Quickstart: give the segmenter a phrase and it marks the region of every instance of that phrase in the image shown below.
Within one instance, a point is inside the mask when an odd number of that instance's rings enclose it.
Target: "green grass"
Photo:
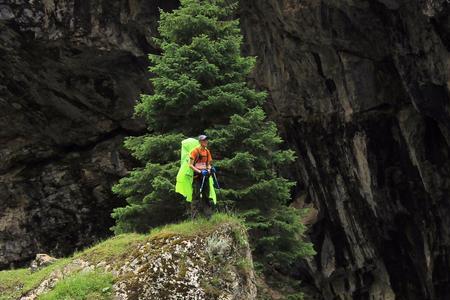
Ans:
[[[28,268],[19,269],[7,271],[0,271],[0,300],[5,300],[16,299],[28,291],[38,286],[49,274],[57,269],[62,268],[73,260],[78,258],[89,261],[93,264],[103,261],[110,263],[120,263],[121,259],[125,257],[135,249],[137,244],[150,240],[167,236],[176,235],[180,235],[189,237],[197,235],[205,235],[210,233],[221,224],[226,223],[237,225],[235,228],[242,228],[242,222],[238,217],[226,214],[221,213],[212,215],[210,220],[200,218],[193,221],[186,221],[181,223],[168,225],[158,228],[153,229],[149,234],[141,234],[131,233],[118,235],[108,239],[74,254],[70,257],[59,259],[52,264],[32,274]],[[236,239],[241,234],[241,230],[235,229]]]
[[[74,259],[79,258],[85,259],[93,263],[97,263],[101,261],[111,262],[122,256],[127,254],[137,243],[143,240],[148,236],[142,234],[130,233],[116,236],[99,243],[82,251],[74,253],[72,256],[59,259],[52,264],[38,271],[31,273],[28,268],[4,271],[0,271],[0,300],[16,299],[28,291],[35,288],[54,271],[62,268]]]
[[[252,261],[251,261],[247,258],[244,257],[237,261],[236,265],[239,269],[241,273],[242,274],[246,274],[250,273],[250,272],[253,268],[253,266]]]
[[[135,246],[137,244],[148,238],[148,236],[143,234],[131,233],[126,234],[121,234],[108,239],[101,242],[78,253],[74,254],[73,258],[81,258],[89,261],[92,263],[97,263],[102,261],[113,262],[115,261],[124,255],[128,254]]]
[[[0,271],[0,300],[15,299],[21,296],[25,292],[37,286],[53,271],[66,265],[70,260],[69,258],[63,258],[65,259],[60,259],[51,265],[36,272],[32,273],[26,268],[4,271]]]
[[[113,280],[113,275],[109,273],[91,272],[80,272],[59,281],[52,290],[42,295],[37,299],[42,300],[59,300],[63,299],[78,300],[83,300],[87,299],[94,300],[104,300],[111,299]]]
[[[174,235],[193,236],[201,234],[208,234],[215,230],[218,225],[225,223],[229,223],[241,226],[243,226],[243,222],[237,217],[232,215],[221,213],[217,213],[212,216],[210,220],[204,218],[200,218],[193,220],[195,221],[189,220],[175,224],[171,224],[151,230],[150,234],[150,238],[168,235]]]
[[[38,271],[31,273],[28,268],[4,271],[0,271],[0,300],[5,300],[16,299],[30,290],[35,288],[55,270],[63,267],[73,260],[78,258],[87,260],[94,264],[102,261],[113,262],[117,261],[120,257],[126,255],[138,243],[143,240],[148,236],[140,234],[131,233],[129,234],[122,234],[106,240],[75,254],[70,257],[58,259],[56,262]]]

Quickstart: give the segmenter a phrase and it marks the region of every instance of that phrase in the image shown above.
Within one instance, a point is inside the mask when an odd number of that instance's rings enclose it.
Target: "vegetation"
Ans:
[[[39,300],[59,300],[63,299],[78,300],[83,300],[87,299],[94,300],[104,300],[111,299],[112,295],[113,275],[109,273],[104,273],[96,271],[98,272],[80,272],[72,275],[57,282],[56,286],[50,291],[39,297]]]
[[[215,230],[218,225],[225,223],[233,224],[234,225],[243,226],[242,221],[239,217],[229,214],[223,213],[215,213],[209,220],[204,218],[198,218],[194,220],[186,220],[182,222],[167,225],[155,228],[150,231],[150,236],[164,235],[173,234],[180,234],[184,236],[195,236],[201,234],[208,234]]]
[[[148,235],[132,233],[127,234],[123,234],[113,237],[66,258],[59,259],[52,264],[32,273],[28,268],[15,269],[15,270],[0,271],[0,300],[16,299],[28,291],[35,288],[54,271],[63,268],[69,263],[75,259],[80,258],[87,260],[94,264],[103,261],[120,263],[120,258],[135,248],[136,244],[149,237]],[[65,298],[56,298],[60,300]]]
[[[98,263],[102,261],[115,261],[120,260],[124,253],[128,253],[133,250],[138,243],[148,238],[148,236],[144,234],[129,233],[127,234],[122,234],[115,236],[93,246],[86,249],[81,252],[74,254],[73,258],[83,258],[88,260],[93,263]]]
[[[40,284],[50,273],[59,268],[61,268],[69,262],[69,259],[59,259],[59,260],[48,266],[36,272],[32,273],[26,268],[12,270],[0,271],[0,300],[8,300],[17,299],[24,293],[34,288]]]
[[[165,236],[178,235],[189,237],[201,235],[207,235],[214,231],[219,225],[226,224],[232,224],[234,237],[245,240],[246,238],[238,228],[242,228],[242,220],[234,216],[225,214],[216,214],[209,220],[200,218],[194,221],[187,221],[176,224],[172,224],[157,228],[146,234],[139,234],[133,233],[121,234],[106,240],[84,250],[76,253],[70,257],[58,259],[56,262],[33,273],[27,268],[4,271],[0,271],[0,300],[10,300],[20,298],[20,296],[35,288],[54,271],[63,269],[68,264],[76,259],[82,259],[89,262],[94,265],[100,262],[105,262],[108,264],[123,264],[125,257],[136,249],[138,245],[150,240],[155,240]],[[85,273],[76,273],[59,283],[52,292],[48,293],[43,299],[106,299],[108,294],[111,289],[106,289],[112,285],[113,279],[109,273]],[[83,298],[77,298],[77,295],[83,295]],[[70,294],[72,290],[77,294]]]
[[[255,57],[243,57],[240,52],[243,39],[239,27],[239,20],[232,18],[237,4],[224,0],[182,0],[180,8],[170,12],[162,12],[159,27],[160,37],[155,40],[161,49],[163,55],[150,55],[152,78],[154,93],[150,95],[142,95],[135,109],[135,115],[146,118],[149,134],[125,139],[125,146],[143,165],[131,172],[113,187],[113,192],[126,199],[129,205],[115,209],[112,215],[117,221],[113,229],[116,233],[135,231],[144,232],[156,226],[182,220],[186,209],[184,199],[175,193],[175,180],[179,165],[180,143],[184,138],[205,132],[211,139],[210,145],[220,177],[222,188],[219,203],[220,208],[234,211],[244,216],[249,227],[251,240],[257,258],[267,271],[288,269],[290,265],[302,256],[314,254],[312,246],[301,239],[305,229],[300,220],[300,212],[289,207],[291,192],[294,183],[280,176],[278,171],[295,160],[294,151],[281,149],[282,142],[274,122],[268,121],[261,106],[265,100],[267,93],[250,88],[245,80],[255,65]]]

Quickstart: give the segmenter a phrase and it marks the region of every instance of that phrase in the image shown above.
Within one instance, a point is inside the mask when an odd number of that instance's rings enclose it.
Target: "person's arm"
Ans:
[[[199,169],[194,166],[194,159],[190,158],[189,166],[194,172],[195,173],[201,173],[201,171]]]
[[[194,172],[195,173],[201,173],[201,172],[198,168],[197,169],[194,165],[195,158],[198,154],[195,148],[190,154],[190,157],[189,166]]]

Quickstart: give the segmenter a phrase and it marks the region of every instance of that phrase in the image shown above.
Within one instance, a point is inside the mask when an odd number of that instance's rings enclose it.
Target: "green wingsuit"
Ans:
[[[180,168],[177,175],[176,184],[176,192],[181,194],[186,197],[186,201],[192,202],[193,190],[193,170],[189,167],[190,153],[197,147],[201,145],[198,140],[194,138],[188,138],[181,142],[182,146],[181,151],[181,163]],[[215,205],[216,203],[216,193],[214,187],[214,183],[211,175],[209,178],[209,197]]]

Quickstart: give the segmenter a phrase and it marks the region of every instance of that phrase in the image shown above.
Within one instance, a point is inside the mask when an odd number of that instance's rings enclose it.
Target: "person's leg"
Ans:
[[[212,199],[208,198],[205,200],[204,209],[204,213],[207,219],[210,219],[213,213],[213,209],[211,200]]]
[[[210,190],[209,181],[209,177],[208,175],[205,179],[205,183],[202,192],[203,196],[202,197],[203,215],[208,219],[211,217],[212,213],[211,200],[209,197]]]
[[[193,195],[191,205],[191,218],[193,219],[195,218],[201,213],[200,208],[201,203],[200,194],[201,177],[194,177],[193,182]]]

